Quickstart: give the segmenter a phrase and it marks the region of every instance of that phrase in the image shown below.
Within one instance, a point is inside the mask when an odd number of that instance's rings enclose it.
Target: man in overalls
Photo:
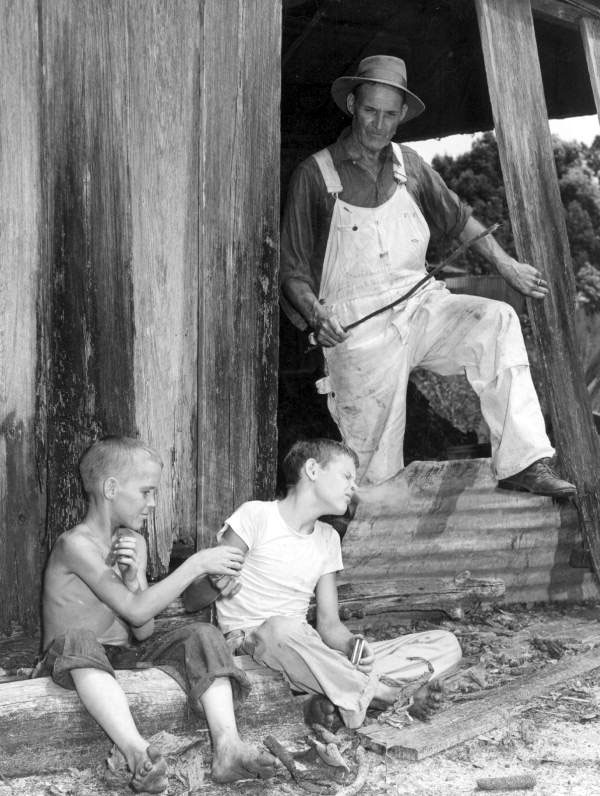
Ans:
[[[333,145],[303,161],[292,177],[282,231],[281,268],[283,305],[299,328],[310,328],[323,349],[327,375],[316,386],[328,396],[328,408],[345,442],[357,451],[360,460],[359,481],[364,485],[381,483],[402,470],[407,384],[410,372],[419,366],[442,375],[464,373],[480,400],[482,413],[490,431],[493,469],[501,487],[560,497],[575,495],[575,486],[557,476],[548,463],[553,454],[532,380],[518,317],[508,304],[483,298],[451,294],[442,282],[431,280],[408,300],[346,333],[344,327],[401,296],[425,275],[425,258],[431,228],[461,242],[479,235],[484,229],[438,174],[411,149],[393,142],[398,126],[424,111],[424,103],[407,88],[405,63],[399,58],[380,54],[362,59],[355,76],[338,78],[332,85],[333,100],[353,121]],[[485,257],[513,288],[532,298],[542,300],[548,292],[547,282],[536,268],[511,258],[490,235],[474,243],[473,248]]]

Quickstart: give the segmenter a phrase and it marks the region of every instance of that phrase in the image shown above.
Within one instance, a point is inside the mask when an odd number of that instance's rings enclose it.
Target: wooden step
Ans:
[[[504,581],[506,590],[500,602],[578,601],[597,598],[599,593],[591,571],[570,566],[571,550],[581,542],[576,511],[571,502],[558,503],[550,498],[498,489],[488,459],[412,462],[395,478],[377,487],[361,488],[357,510],[347,529],[342,542],[344,570],[340,575],[340,591],[348,583],[357,594],[364,584],[390,582],[434,583],[436,579],[453,579],[466,569],[474,579]]]

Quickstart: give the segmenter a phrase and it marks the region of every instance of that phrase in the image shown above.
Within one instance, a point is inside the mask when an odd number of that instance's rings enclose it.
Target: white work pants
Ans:
[[[464,373],[480,399],[482,414],[490,429],[493,469],[498,479],[513,475],[540,458],[553,456],[554,452],[546,433],[544,421],[530,374],[527,355],[518,318],[513,309],[503,302],[477,297],[452,294],[441,285],[416,295],[398,310],[391,310],[354,329],[346,342],[325,350],[328,377],[321,390],[328,393],[328,406],[345,442],[355,449],[360,459],[359,480],[366,485],[380,483],[396,475],[403,467],[403,444],[405,431],[407,383],[411,370],[420,367],[445,376]]]

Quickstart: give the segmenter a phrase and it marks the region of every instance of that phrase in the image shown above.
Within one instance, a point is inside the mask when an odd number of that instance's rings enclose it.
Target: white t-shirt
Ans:
[[[241,588],[237,595],[216,600],[218,622],[222,632],[254,627],[273,616],[292,616],[304,619],[318,580],[325,574],[343,569],[339,534],[329,525],[317,520],[311,534],[301,534],[289,527],[280,514],[278,501],[251,501],[245,503],[225,522],[249,547],[240,576]],[[218,535],[219,541],[224,533],[224,527]]]

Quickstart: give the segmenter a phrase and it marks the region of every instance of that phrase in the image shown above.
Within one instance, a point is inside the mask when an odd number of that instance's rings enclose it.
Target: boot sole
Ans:
[[[567,490],[548,492],[550,491],[536,491],[523,486],[500,482],[497,483],[498,488],[510,491],[516,491],[557,498],[562,498],[575,497],[577,493],[576,489],[574,490]]]

